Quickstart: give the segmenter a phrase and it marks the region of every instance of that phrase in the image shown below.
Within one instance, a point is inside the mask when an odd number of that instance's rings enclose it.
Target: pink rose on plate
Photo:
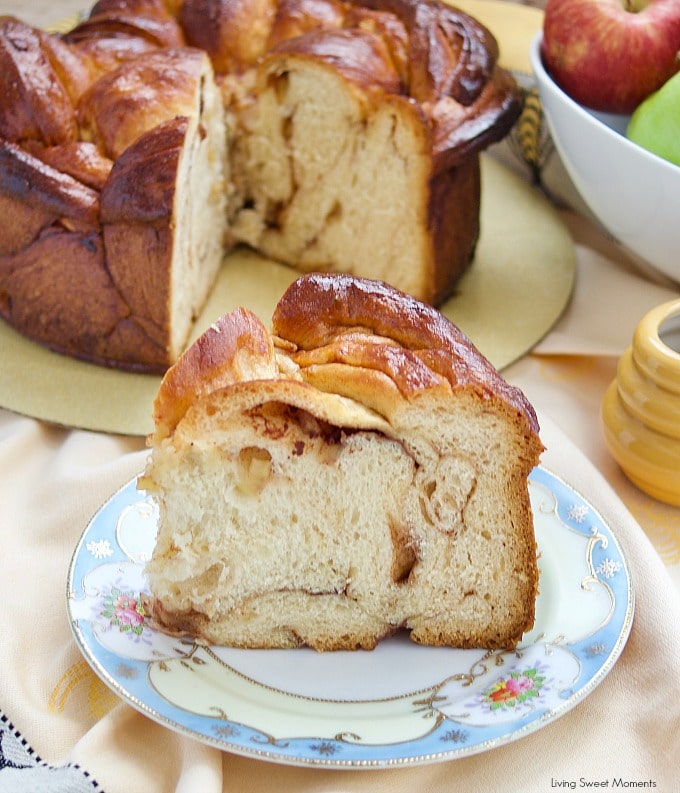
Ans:
[[[502,708],[515,707],[539,696],[540,691],[545,683],[545,676],[539,673],[539,668],[530,668],[520,672],[513,672],[507,677],[499,680],[482,694],[482,699],[493,711]]]
[[[139,601],[134,597],[127,595],[122,595],[114,602],[114,609],[120,624],[127,625],[131,628],[144,623],[145,617],[144,610]]]
[[[105,598],[101,615],[108,618],[110,626],[117,626],[121,632],[131,632],[138,635],[143,632],[146,622],[146,614],[139,595],[132,592],[124,592],[116,587],[112,587],[110,592]]]
[[[509,678],[505,684],[507,690],[516,696],[534,687],[534,682],[526,676],[522,676],[517,678]]]

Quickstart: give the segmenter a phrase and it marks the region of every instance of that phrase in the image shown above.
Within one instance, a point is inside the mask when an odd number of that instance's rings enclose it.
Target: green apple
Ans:
[[[643,101],[632,114],[627,130],[627,137],[641,146],[659,156],[675,164],[680,166],[680,73],[678,73]]]

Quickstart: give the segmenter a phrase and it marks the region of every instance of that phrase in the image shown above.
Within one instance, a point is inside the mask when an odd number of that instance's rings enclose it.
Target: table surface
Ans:
[[[680,288],[636,264],[579,210],[562,206],[557,210],[573,236],[577,260],[577,280],[573,298],[563,317],[533,351],[504,371],[506,378],[523,389],[536,408],[548,443],[547,462],[597,504],[621,539],[632,566],[637,601],[635,623],[624,654],[604,682],[572,712],[532,736],[477,757],[418,768],[354,772],[290,768],[230,755],[170,732],[118,700],[91,671],[76,648],[63,610],[64,592],[69,556],[88,519],[108,496],[140,470],[146,453],[143,439],[69,430],[0,410],[0,535],[3,545],[0,580],[6,608],[0,618],[4,638],[0,652],[0,790],[44,789],[21,784],[21,766],[31,766],[47,790],[180,791],[301,791],[465,790],[546,791],[559,787],[635,785],[667,793],[680,792],[680,673],[680,510],[650,498],[630,483],[606,449],[600,423],[601,400],[637,324],[649,309],[680,295]],[[47,26],[82,10],[81,0],[24,3],[0,0],[0,14],[13,14],[33,24]]]

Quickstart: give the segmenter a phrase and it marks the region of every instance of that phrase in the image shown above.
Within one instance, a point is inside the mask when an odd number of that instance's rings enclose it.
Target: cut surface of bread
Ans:
[[[430,141],[419,109],[405,97],[394,95],[378,100],[357,89],[339,70],[305,53],[287,52],[269,56],[260,71],[255,103],[241,115],[233,165],[248,186],[243,208],[236,215],[233,232],[237,238],[275,259],[307,271],[320,269],[361,275],[371,261],[372,277],[391,282],[410,294],[434,301],[434,254],[428,214],[429,182],[432,174]],[[351,41],[356,50],[359,33],[354,32]]]
[[[380,282],[343,275],[306,275],[297,280],[283,296],[274,315],[271,333],[248,310],[236,310],[211,327],[166,374],[155,403],[155,434],[148,439],[152,450],[140,486],[150,493],[159,508],[158,538],[147,572],[151,593],[147,606],[159,626],[213,643],[252,648],[311,646],[319,650],[369,648],[401,628],[420,644],[494,648],[512,648],[533,625],[538,573],[527,477],[542,453],[535,413],[522,393],[506,383],[457,328],[431,308]]]

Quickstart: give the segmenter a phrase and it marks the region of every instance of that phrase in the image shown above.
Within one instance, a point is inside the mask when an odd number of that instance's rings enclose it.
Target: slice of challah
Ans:
[[[216,644],[266,648],[308,645],[320,650],[368,648],[403,627],[417,643],[461,647],[512,648],[533,624],[537,579],[536,547],[526,479],[542,453],[535,413],[523,394],[508,384],[460,331],[434,309],[380,282],[343,275],[306,275],[290,286],[275,310],[271,334],[250,311],[238,309],[217,321],[166,374],[154,403],[155,433],[149,439],[152,450],[141,484],[160,508],[158,538],[147,571],[151,594],[146,604],[159,625]]]

